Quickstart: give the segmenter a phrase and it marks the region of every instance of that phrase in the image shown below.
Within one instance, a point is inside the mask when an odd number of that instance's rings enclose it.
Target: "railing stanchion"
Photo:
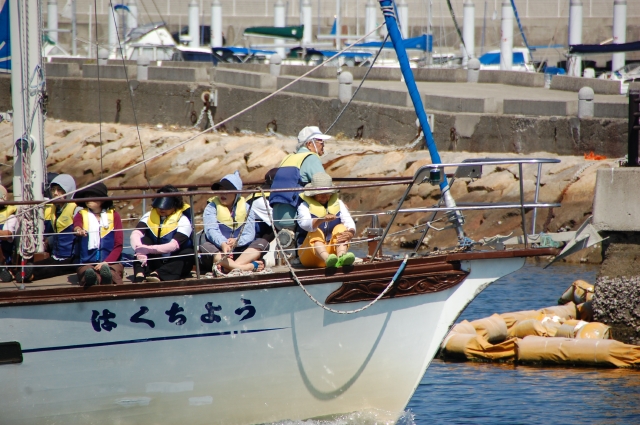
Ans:
[[[143,215],[147,212],[146,207],[146,198],[142,198],[142,215]],[[146,190],[143,190],[142,193],[144,195],[146,195]]]
[[[392,216],[381,237],[371,257],[370,262],[373,262],[379,250],[380,250],[384,240],[390,229],[403,203],[408,195],[410,191],[413,186],[413,181],[408,186],[403,196],[398,203],[398,205]]]
[[[524,244],[526,250],[528,243],[528,236],[526,230],[525,212],[524,205],[524,191],[523,172],[523,168],[522,163],[518,163],[519,171],[519,175],[520,197],[520,205],[521,209],[522,225]]]
[[[541,173],[542,163],[538,163],[538,168],[536,182],[536,187],[534,199],[534,203],[537,204],[539,199],[540,182],[541,178]],[[532,227],[532,234],[535,235],[536,233],[537,209],[537,208],[533,208]]]
[[[200,270],[198,254],[197,236],[196,232],[195,221],[194,206],[193,199],[193,195],[189,196],[190,213],[190,217],[192,232],[192,237],[194,253],[195,264],[196,270],[196,275],[197,279],[200,279]]]

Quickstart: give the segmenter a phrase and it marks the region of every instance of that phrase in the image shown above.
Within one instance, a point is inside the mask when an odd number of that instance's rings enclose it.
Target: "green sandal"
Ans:
[[[330,254],[325,262],[327,268],[333,268],[337,267],[337,264],[339,260],[337,256],[334,254]]]
[[[337,265],[337,267],[348,266],[352,265],[354,262],[356,258],[354,254],[350,252],[346,252],[348,253],[342,255],[338,260]]]

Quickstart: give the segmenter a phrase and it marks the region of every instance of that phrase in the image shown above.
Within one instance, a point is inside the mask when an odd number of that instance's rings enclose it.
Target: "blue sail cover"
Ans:
[[[500,52],[489,52],[491,53],[486,53],[479,58],[480,63],[483,65],[500,65]],[[524,56],[522,52],[513,52],[513,65],[524,65],[525,61]]]
[[[0,11],[0,73],[6,73],[10,72],[11,68],[10,34],[9,17],[9,1],[5,1],[3,8]]]
[[[596,45],[588,45],[584,44],[578,45],[569,45],[569,54],[587,54],[610,53],[629,52],[636,51],[640,51],[640,41],[634,41],[636,42],[622,43],[618,44]]]
[[[430,35],[424,34],[417,37],[405,39],[402,40],[405,49],[410,49],[419,50],[427,52],[432,52],[432,36]],[[356,47],[363,48],[379,48],[382,46],[382,42],[366,42],[353,45]],[[387,41],[384,46],[384,48],[393,49],[393,45],[391,41]]]

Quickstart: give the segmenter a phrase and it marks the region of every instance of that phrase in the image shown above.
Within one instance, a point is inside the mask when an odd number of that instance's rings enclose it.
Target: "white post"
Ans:
[[[310,0],[304,0],[302,4],[302,23],[304,27],[303,37],[302,40],[304,46],[308,45],[312,43],[312,36],[313,32],[312,23],[312,8]]]
[[[50,39],[56,43],[58,42],[58,13],[57,0],[49,0],[47,4],[47,21],[48,35]]]
[[[117,26],[115,16],[115,12],[111,6],[107,6],[108,24],[108,38],[109,50],[117,52],[118,45]]]
[[[72,55],[77,57],[77,27],[76,4],[76,0],[71,0],[71,9],[72,17],[71,22],[72,26],[71,31],[71,37]]]
[[[189,47],[200,47],[200,34],[199,11],[199,7],[198,0],[191,0],[188,7],[189,36],[190,38]]]
[[[277,0],[274,5],[274,27],[284,27],[286,24],[285,9],[285,5],[283,0]],[[275,50],[281,58],[286,57],[284,47],[275,47]],[[284,44],[284,40],[279,38],[275,39],[274,43],[276,46]]]
[[[140,55],[137,59],[137,80],[141,81],[145,81],[148,80],[148,67],[150,63],[150,61],[148,57]]]
[[[38,101],[43,93],[39,90],[27,90],[28,87],[37,87],[44,84],[43,73],[37,71],[42,69],[40,22],[38,16],[39,0],[10,0],[9,9],[11,26],[10,35],[11,52],[23,52],[22,55],[14,54],[12,62],[11,85],[11,94],[13,110],[13,139],[16,143],[11,151],[14,155],[13,188],[14,200],[25,200],[26,194],[22,192],[24,184],[30,184],[34,200],[43,200],[44,166],[44,152],[43,115],[41,105]],[[23,170],[20,152],[24,152],[30,161],[30,172],[27,177],[28,182],[23,182]],[[43,228],[43,221],[38,219],[37,228],[37,233],[42,236]],[[36,251],[43,251],[41,237],[36,237],[37,245]],[[34,80],[27,81],[32,75]],[[27,142],[18,142],[23,139]],[[32,130],[27,134],[28,129]]]
[[[569,19],[569,38],[568,43],[571,45],[582,44],[583,5],[582,0],[570,0]],[[568,76],[582,77],[582,63],[580,55],[573,55],[568,57]]]
[[[338,75],[338,81],[339,85],[338,96],[340,103],[347,103],[351,99],[352,95],[352,90],[353,76],[349,71],[344,71]]]
[[[462,59],[462,65],[463,67],[467,66],[469,59],[475,57],[475,6],[473,0],[465,0],[463,7],[463,36],[464,46],[461,47]]]
[[[336,22],[335,20],[336,25],[336,29],[335,40],[336,48],[337,50],[341,50],[341,30],[342,32],[341,25],[341,0],[336,0]]]
[[[138,11],[137,0],[128,0],[127,6],[129,10],[129,14],[127,16],[127,22],[128,30],[130,31],[138,27]]]
[[[399,0],[397,4],[397,10],[400,26],[401,32],[403,39],[409,38],[409,24],[408,5],[405,0]]]
[[[377,7],[374,0],[368,0],[365,7],[365,34],[368,34],[376,28]],[[377,36],[374,32],[366,37],[365,42],[373,42],[377,40]]]
[[[513,12],[511,4],[509,0],[503,0],[501,11],[501,31],[500,54],[500,70],[511,70],[513,62]]]
[[[213,0],[211,7],[211,47],[223,47],[222,26],[222,6],[220,0]]]
[[[614,0],[613,11],[613,44],[621,44],[626,42],[626,24],[627,4],[627,0]],[[625,65],[625,60],[626,56],[625,53],[614,53],[612,59],[612,71],[617,71]]]

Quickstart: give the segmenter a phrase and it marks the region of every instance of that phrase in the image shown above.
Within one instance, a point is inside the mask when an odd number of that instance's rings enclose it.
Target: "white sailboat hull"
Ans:
[[[524,257],[462,261],[462,269],[471,272],[463,282],[445,291],[381,300],[366,311],[345,316],[321,310],[297,287],[289,287],[219,293],[0,307],[0,342],[17,341],[22,345],[23,363],[0,365],[0,425],[74,424],[246,424],[341,415],[352,412],[368,412],[381,421],[393,421],[402,413],[446,333],[464,307],[488,284],[524,265]],[[338,282],[308,286],[308,290],[321,301],[342,285]],[[335,309],[352,310],[367,302],[332,305]]]

